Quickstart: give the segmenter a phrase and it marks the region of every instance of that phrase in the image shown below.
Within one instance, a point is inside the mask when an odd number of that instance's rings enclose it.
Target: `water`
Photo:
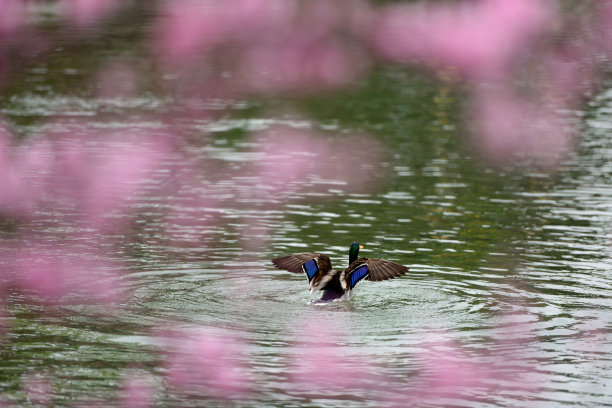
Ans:
[[[430,406],[572,406],[595,407],[612,405],[612,286],[610,248],[612,190],[610,183],[612,92],[605,91],[585,109],[580,150],[555,174],[491,171],[474,162],[461,142],[454,97],[445,89],[413,74],[390,70],[378,72],[353,94],[307,101],[302,105],[315,119],[272,119],[260,113],[258,103],[231,103],[231,114],[221,120],[193,119],[182,126],[213,137],[186,146],[189,156],[218,160],[229,168],[239,168],[249,161],[247,131],[268,128],[279,123],[297,128],[324,126],[332,136],[357,129],[374,133],[390,148],[380,166],[385,181],[363,192],[346,192],[342,185],[294,194],[290,201],[264,208],[240,204],[243,197],[228,197],[235,205],[208,209],[218,220],[209,226],[187,219],[170,239],[150,230],[144,217],[129,237],[117,236],[117,247],[108,253],[128,263],[126,282],[132,294],[121,308],[100,310],[90,307],[48,307],[31,305],[16,294],[10,296],[0,367],[0,389],[7,404],[35,404],[22,386],[38,376],[48,379],[54,404],[70,406],[117,399],[124,377],[132,373],[151,379],[159,406],[360,406],[401,405],[412,398]],[[197,330],[199,326],[225,328],[241,338],[246,348],[234,358],[245,365],[255,390],[246,397],[230,402],[178,392],[165,384],[164,347],[158,334],[165,329]],[[0,108],[21,135],[34,134],[49,124],[40,118],[86,118],[90,125],[121,130],[132,126],[137,115],[141,129],[158,129],[160,116],[173,101],[149,95],[108,101],[77,92],[66,93],[47,77],[50,89],[34,94],[29,88],[13,89],[1,99]],[[383,283],[362,282],[351,302],[312,305],[304,277],[273,269],[268,259],[294,252],[327,252],[336,268],[346,266],[348,245],[355,239],[365,246],[362,255],[385,258],[411,267],[407,276]],[[367,388],[299,389],[290,378],[301,343],[320,331],[327,333],[339,355],[362,362]],[[32,68],[19,78],[25,82],[47,75],[52,69]],[[446,380],[456,387],[448,390],[439,377],[448,371],[468,378]]]

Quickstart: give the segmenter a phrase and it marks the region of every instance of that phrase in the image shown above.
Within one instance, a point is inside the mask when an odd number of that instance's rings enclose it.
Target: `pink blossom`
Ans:
[[[246,396],[250,389],[250,381],[244,366],[240,361],[240,356],[245,346],[230,332],[214,329],[204,328],[192,333],[173,334],[169,339],[167,370],[168,382],[172,386],[189,393],[221,399],[232,399]]]
[[[120,5],[120,0],[61,0],[64,9],[64,13],[68,18],[72,22],[79,25],[88,25],[96,22],[105,17],[116,8]]]
[[[49,303],[101,303],[107,305],[117,304],[122,296],[122,285],[117,270],[117,266],[102,260],[102,253],[94,253],[94,248],[78,246],[78,241],[72,246],[65,242],[61,244],[53,240],[28,239],[24,237],[20,242],[15,244],[12,254],[12,280],[17,287],[26,294],[32,296],[33,300]]]
[[[31,142],[15,148],[12,143],[12,136],[7,127],[0,125],[0,172],[4,175],[0,179],[0,214],[17,217],[30,217],[44,196],[47,186],[46,182],[52,163],[51,146],[44,141]]]
[[[13,168],[13,163],[10,150],[10,136],[6,127],[2,126],[0,129],[0,172],[3,176],[0,180],[0,211],[4,214],[15,211],[19,200],[15,197],[19,195],[18,191],[22,191],[21,181]]]
[[[159,163],[159,161],[163,156],[163,146],[156,145],[155,142],[147,144],[136,142],[123,143],[111,140],[107,140],[109,150],[103,151],[99,157],[88,155],[91,162],[81,168],[88,179],[83,181],[88,185],[82,185],[83,189],[80,193],[81,204],[85,215],[88,219],[90,225],[100,228],[106,227],[108,221],[105,216],[121,208],[121,206],[133,200]]]
[[[162,15],[164,19],[158,34],[158,46],[161,54],[170,61],[174,58],[181,58],[190,57],[201,49],[218,42],[224,38],[231,28],[227,24],[224,7],[216,5],[209,1],[200,2],[185,0],[168,1]]]
[[[309,321],[304,324],[300,324],[299,332],[295,333],[294,338],[299,339],[290,350],[289,371],[291,381],[296,384],[296,388],[299,392],[320,393],[322,389],[326,391],[333,390],[345,393],[349,389],[369,389],[376,380],[371,373],[376,370],[371,364],[367,364],[361,357],[351,354],[351,349],[341,346],[343,339],[339,338],[325,323]],[[342,326],[342,322],[333,325],[337,329]]]
[[[24,376],[22,380],[23,382],[23,388],[26,394],[28,402],[33,405],[50,406],[53,397],[51,380],[46,375],[39,373],[29,373]]]
[[[211,232],[220,221],[221,210],[225,207],[221,200],[221,193],[229,194],[229,191],[216,188],[206,181],[194,171],[197,167],[186,166],[185,168],[173,168],[171,177],[165,182],[160,194],[168,198],[164,202],[165,209],[163,214],[164,222],[164,230],[173,245],[182,245],[200,248],[205,242],[206,235]]]
[[[27,2],[22,0],[2,0],[0,3],[0,39],[5,34],[14,32],[20,28],[25,22]]]
[[[253,140],[257,142],[255,151],[258,157],[255,170],[260,182],[259,186],[269,189],[265,194],[269,196],[270,192],[287,196],[297,188],[309,191],[326,190],[332,186],[349,191],[360,191],[371,185],[376,179],[376,171],[384,153],[382,145],[371,136],[363,134],[341,135],[328,135],[311,130],[277,126],[253,135]]]
[[[4,175],[0,182],[0,213],[32,218],[34,211],[46,205],[69,212],[72,218],[74,210],[80,213],[81,221],[87,223],[89,227],[106,228],[113,224],[107,217],[135,197],[167,151],[167,145],[159,138],[140,136],[109,137],[105,135],[99,135],[103,142],[96,141],[91,133],[88,139],[73,135],[48,135],[32,139],[17,147],[11,146],[8,133],[5,128],[0,130],[0,169]]]
[[[8,325],[8,318],[9,318],[6,312],[4,304],[0,301],[0,338],[3,338],[4,335]],[[4,289],[1,285],[0,288],[0,294],[3,298],[4,293]],[[3,271],[1,267],[0,269],[0,273],[4,273],[6,271]]]
[[[107,231],[115,225],[113,213],[127,211],[125,206],[144,185],[163,155],[163,146],[155,138],[123,140],[112,139],[112,146],[76,136],[54,136],[34,137],[15,147],[10,142],[10,135],[4,127],[0,133],[0,168],[4,176],[0,181],[0,213],[25,223],[23,230],[28,232],[2,242],[6,257],[5,267],[9,284],[32,296],[33,300],[52,303],[75,302],[114,304],[119,301],[122,289],[116,265],[105,262],[101,250],[106,244],[96,237],[86,236],[83,228]],[[52,233],[60,224],[62,233]],[[117,217],[123,221],[128,217]]]
[[[568,110],[578,108],[583,101],[587,92],[593,90],[599,79],[599,68],[597,64],[593,47],[583,41],[568,42],[568,43],[543,55],[540,69],[542,70],[541,77],[536,83],[542,88],[542,96],[550,98],[548,102],[552,102],[562,106],[566,106]]]
[[[521,55],[538,37],[550,30],[552,14],[549,3],[538,0],[478,0],[453,6],[444,3],[440,4],[395,5],[383,9],[373,28],[373,45],[382,55],[393,60],[413,64],[423,64],[434,67],[450,68],[469,78],[487,79],[504,77],[520,59]]]
[[[244,51],[238,64],[239,69],[238,80],[242,80],[246,88],[256,92],[311,91],[341,87],[351,83],[364,72],[367,63],[362,53],[350,44],[343,43],[333,37],[315,38],[308,38],[307,33],[294,33],[293,39],[291,34],[280,37],[278,42],[271,42],[255,44]]]
[[[503,165],[524,161],[546,168],[553,168],[571,152],[574,146],[575,128],[567,113],[562,111],[560,106],[551,101],[546,103],[538,103],[502,88],[483,88],[474,93],[472,124],[474,146],[484,160],[492,164]]]
[[[372,369],[336,343],[319,339],[306,341],[294,347],[294,360],[289,368],[291,379],[296,385],[297,390],[301,392],[318,392],[322,389],[332,389],[345,392],[349,388],[357,389],[368,388],[368,383],[371,379],[367,372]]]
[[[134,200],[151,179],[154,171],[159,167],[162,160],[168,152],[165,136],[147,135],[136,132],[125,132],[120,135],[111,135],[85,128],[77,129],[88,137],[81,137],[77,134],[66,134],[49,132],[44,139],[32,142],[36,144],[45,143],[50,144],[52,165],[47,176],[47,194],[45,204],[63,212],[72,222],[77,221],[82,226],[106,230],[116,227],[117,221],[125,221],[126,217],[111,217],[118,211],[127,211],[126,206]],[[37,176],[44,177],[45,173]]]
[[[367,135],[332,136],[307,129],[300,129],[277,125],[253,134],[251,138],[253,145],[252,154],[254,158],[251,165],[234,175],[233,182],[229,183],[235,189],[234,196],[249,208],[263,208],[267,210],[278,207],[284,204],[298,193],[304,194],[326,192],[331,188],[352,192],[364,191],[376,182],[376,169],[383,155],[382,147],[375,139]],[[257,218],[248,218],[241,232],[244,245],[250,250],[257,250],[265,246],[272,231]]]
[[[169,180],[162,184],[159,195],[168,197],[163,215],[166,233],[174,244],[200,247],[208,234],[219,228],[224,214],[233,213],[244,217],[241,233],[248,248],[260,248],[266,244],[271,230],[258,221],[258,210],[278,209],[294,196],[296,192],[307,193],[325,192],[331,187],[348,192],[362,191],[372,185],[376,178],[375,170],[383,155],[382,145],[368,135],[352,135],[340,136],[287,126],[273,125],[264,130],[255,132],[247,139],[248,150],[240,152],[245,157],[240,166],[230,165],[219,160],[184,159],[180,165],[169,168]]]
[[[77,135],[55,135],[51,133],[45,137],[33,138],[18,147],[9,147],[5,137],[1,141],[0,164],[6,176],[0,185],[2,195],[0,210],[6,214],[27,216],[29,234],[24,234],[10,243],[5,243],[10,251],[12,281],[14,285],[37,300],[50,303],[77,302],[113,304],[119,301],[122,289],[116,265],[105,262],[101,249],[107,245],[95,237],[84,235],[86,230],[95,229],[97,234],[117,227],[117,219],[125,223],[128,205],[142,189],[166,152],[166,144],[155,138],[124,134],[121,139],[101,136],[105,142],[82,138]],[[62,224],[62,237],[39,229],[35,239],[33,226],[42,227],[49,222],[49,212],[53,214],[54,228]],[[118,212],[125,215],[113,217]]]
[[[539,318],[530,313],[522,306],[518,305],[516,313],[503,315],[500,321],[493,322],[485,332],[485,338],[477,340],[471,338],[470,342],[478,341],[478,345],[474,347],[460,341],[452,339],[447,335],[431,328],[427,329],[427,337],[423,338],[418,347],[414,359],[419,368],[404,391],[395,391],[393,396],[386,401],[391,406],[397,407],[410,406],[446,406],[453,401],[491,402],[503,398],[504,394],[521,395],[526,402],[545,385],[547,378],[537,367],[546,362],[535,359],[532,346],[539,343],[532,330],[531,323]]]
[[[98,96],[103,99],[127,98],[136,97],[139,89],[140,75],[138,71],[138,61],[129,61],[125,61],[109,63],[104,65],[98,70],[96,79],[98,91]]]
[[[252,169],[257,177],[256,189],[267,186],[275,189],[275,197],[277,194],[288,195],[296,186],[291,183],[302,183],[310,176],[318,173],[324,165],[328,158],[333,155],[333,146],[318,133],[308,130],[302,130],[281,126],[274,126],[252,136],[255,146],[254,152],[256,159],[254,168]],[[336,174],[321,174],[320,177],[332,177]],[[270,191],[261,191],[265,196],[269,195]]]
[[[238,0],[230,3],[217,0],[207,0],[202,2],[187,0],[173,0],[168,3],[162,15],[161,28],[157,33],[155,43],[160,58],[185,79],[192,78],[188,91],[194,91],[193,83],[199,81],[205,95],[262,92],[309,91],[339,87],[350,83],[362,73],[368,62],[354,37],[357,21],[362,21],[365,13],[357,13],[363,9],[363,2],[341,2],[342,6],[324,1],[301,2],[288,0]]]
[[[428,351],[422,356],[423,364],[411,391],[400,403],[404,404],[423,403],[431,403],[435,401],[441,401],[445,398],[449,398],[465,396],[468,392],[472,395],[479,395],[478,389],[483,387],[486,380],[492,376],[491,367],[484,363],[478,361],[478,356],[470,355],[452,343],[431,343],[426,345]]]
[[[131,408],[146,408],[152,406],[154,402],[154,396],[155,392],[153,386],[153,380],[150,376],[142,375],[131,371],[126,374],[126,376],[123,381],[122,390],[119,403],[120,407]]]
[[[220,0],[168,0],[161,14],[162,18],[157,36],[157,46],[162,56],[170,61],[176,58],[191,58],[203,52],[209,51],[214,47],[222,43],[240,36],[251,39],[254,31],[270,25],[274,28],[280,23],[285,23],[295,7],[295,3],[291,1],[271,0],[237,0],[230,3]]]
[[[592,44],[596,46],[599,51],[607,55],[608,61],[612,58],[612,1],[608,0],[599,0],[595,6],[595,16],[592,21],[586,23],[590,25],[585,30],[591,30],[592,34],[590,39]]]

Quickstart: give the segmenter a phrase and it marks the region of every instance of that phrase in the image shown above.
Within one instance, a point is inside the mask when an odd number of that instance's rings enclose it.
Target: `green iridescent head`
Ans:
[[[359,254],[359,250],[363,248],[363,247],[358,244],[360,243],[354,242],[350,245],[349,252],[349,265],[356,260],[357,260]]]

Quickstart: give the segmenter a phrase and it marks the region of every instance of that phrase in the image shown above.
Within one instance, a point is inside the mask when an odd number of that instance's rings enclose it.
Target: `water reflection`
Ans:
[[[161,386],[169,369],[158,352],[164,348],[158,328],[170,323],[188,337],[203,326],[227,331],[241,343],[241,353],[232,359],[253,378],[253,391],[236,397],[238,405],[399,406],[406,401],[423,401],[431,405],[550,405],[599,406],[610,396],[610,313],[612,308],[609,248],[610,207],[612,192],[608,185],[610,148],[607,135],[612,96],[604,93],[586,119],[587,137],[579,156],[557,175],[497,176],[475,167],[468,158],[450,155],[443,149],[424,166],[410,144],[398,144],[394,154],[381,159],[381,167],[390,169],[391,177],[376,190],[353,192],[331,178],[320,177],[293,191],[289,203],[272,194],[265,206],[244,206],[251,198],[235,184],[257,184],[252,177],[238,173],[227,181],[203,180],[214,201],[169,201],[156,184],[151,187],[149,201],[138,204],[138,216],[130,237],[114,236],[122,245],[115,251],[130,264],[126,278],[132,294],[126,305],[101,317],[94,311],[75,307],[50,311],[13,297],[4,331],[10,334],[2,351],[2,388],[7,401],[22,403],[27,399],[22,383],[35,390],[51,382],[54,403],[70,405],[72,400],[113,398],[127,366],[139,372],[163,393],[160,403],[175,406],[193,406],[193,399],[223,399],[191,390],[185,394]],[[313,306],[303,277],[275,271],[267,259],[289,252],[326,251],[335,265],[346,265],[346,245],[354,239],[365,243],[364,254],[380,256],[412,267],[410,273],[399,280],[360,286],[352,302]],[[313,125],[307,121],[254,119],[195,122],[186,125],[212,133],[212,143],[188,145],[173,161],[211,159],[231,172],[242,170],[261,156],[256,143],[231,134],[235,130],[265,131],[281,124],[298,130]],[[32,104],[48,110],[50,116],[74,112],[74,100],[39,103],[24,97],[3,113],[15,117]],[[324,388],[317,381],[316,353],[320,344],[332,344],[334,366]],[[366,373],[350,377],[361,387],[346,387],[333,381],[348,374],[343,362],[355,360]],[[190,194],[202,187],[196,176],[181,184]],[[165,102],[152,99],[135,108],[154,111]],[[183,218],[167,217],[174,205]],[[139,126],[154,128],[160,125],[153,119]],[[23,133],[32,132],[38,125],[21,126]],[[448,375],[459,372],[467,377],[458,379]],[[91,112],[95,103],[82,109]]]

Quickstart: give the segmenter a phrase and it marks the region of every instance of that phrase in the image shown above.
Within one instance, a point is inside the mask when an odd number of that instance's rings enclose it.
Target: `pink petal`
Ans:
[[[0,35],[11,33],[22,27],[25,23],[27,2],[22,0],[2,0],[0,3]]]
[[[384,56],[396,61],[414,64],[425,64],[435,67],[441,66],[451,68],[468,77],[485,78],[497,78],[507,74],[520,54],[530,45],[532,40],[548,30],[552,12],[548,3],[537,0],[481,0],[472,2],[464,2],[457,5],[440,4],[428,5],[396,5],[384,9],[374,27],[374,47]]]
[[[83,248],[76,249],[58,245],[55,241],[43,241],[36,239],[24,239],[18,245],[13,254],[14,283],[25,293],[31,295],[37,300],[48,303],[101,303],[107,305],[117,304],[121,299],[123,288],[116,267],[101,260],[103,256],[92,253],[87,254]]]
[[[555,104],[538,104],[500,88],[484,89],[475,93],[473,121],[474,131],[473,138],[476,149],[486,161],[498,165],[515,164],[524,161],[544,167],[551,168],[555,166],[573,150],[575,130],[568,117]]]
[[[324,322],[310,320],[301,324],[294,336],[297,340],[291,350],[291,357],[288,368],[291,380],[295,385],[297,390],[309,392],[318,393],[323,389],[339,391],[345,393],[349,389],[366,389],[371,385],[370,381],[375,381],[371,374],[374,368],[359,357],[349,354],[351,350],[340,345],[342,339]],[[336,322],[334,330],[341,331],[342,322]]]
[[[29,373],[24,376],[23,380],[23,387],[29,403],[36,405],[46,406],[50,406],[53,397],[51,380],[46,376],[39,373]]]
[[[120,0],[62,0],[62,7],[63,5],[65,15],[74,23],[80,25],[87,25],[95,23],[106,16],[120,5]]]
[[[120,400],[120,406],[127,408],[146,408],[152,406],[154,402],[154,397],[155,391],[153,385],[153,381],[151,377],[129,372],[123,382]]]
[[[237,360],[242,352],[244,346],[235,336],[228,332],[214,329],[201,329],[194,333],[184,333],[170,339],[170,346],[167,364],[168,376],[168,381],[171,386],[192,393],[208,395],[218,399],[230,399],[244,397],[250,390],[250,381],[241,362]]]

